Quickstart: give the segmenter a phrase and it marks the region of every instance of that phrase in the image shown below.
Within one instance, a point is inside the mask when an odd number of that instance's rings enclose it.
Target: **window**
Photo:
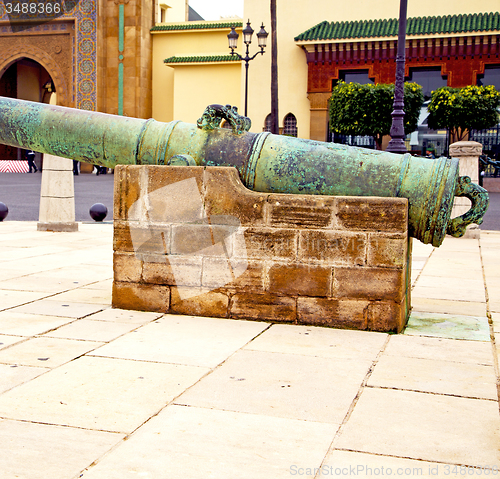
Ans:
[[[483,75],[478,75],[477,85],[481,86],[492,85],[498,90],[500,90],[500,65],[485,65],[485,71]]]
[[[297,137],[298,134],[297,123],[296,117],[291,113],[290,113],[285,116],[284,120],[284,124],[283,135]]]
[[[441,75],[441,67],[425,67],[423,68],[411,68],[410,71],[409,81],[414,82],[422,86],[425,100],[429,100],[433,91],[443,86],[447,86],[447,77]]]
[[[369,84],[374,82],[369,77],[369,71],[366,69],[361,69],[357,70],[339,70],[339,79],[346,83],[350,83]],[[333,86],[338,82],[335,79]]]
[[[272,123],[271,125],[272,119],[272,115],[270,114],[268,114],[265,119],[264,127],[263,131],[266,132],[271,132],[272,130]]]
[[[160,7],[160,21],[161,23],[165,23],[166,22],[167,10],[166,8]]]

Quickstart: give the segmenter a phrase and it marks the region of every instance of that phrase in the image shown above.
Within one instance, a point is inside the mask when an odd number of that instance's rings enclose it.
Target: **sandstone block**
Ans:
[[[269,210],[268,217],[268,224],[272,226],[281,227],[308,228],[327,228],[331,225],[335,208],[335,198],[331,197],[310,195],[270,195],[268,199]]]
[[[393,332],[400,333],[406,324],[407,312],[406,307],[407,304],[405,299],[398,303],[390,301],[372,302],[368,308],[368,329],[374,331],[380,331]]]
[[[335,267],[334,272],[333,297],[338,298],[349,298],[377,300],[386,300],[401,301],[405,292],[405,276],[403,271],[399,269],[385,268]]]
[[[145,283],[169,285],[174,286],[201,286],[202,262],[202,258],[190,255],[169,255],[163,257],[163,261],[154,262],[144,261],[143,266],[143,280]]]
[[[212,167],[205,169],[203,180],[206,189],[205,196],[205,206],[207,216],[211,217],[216,215],[218,216],[229,215],[237,218],[242,226],[259,225],[263,225],[265,221],[264,217],[267,194],[255,192],[248,189],[243,185],[235,168]]]
[[[275,263],[270,266],[268,275],[269,279],[268,292],[293,296],[297,295],[304,296],[323,296],[325,297],[330,295],[332,280],[332,268],[317,265],[303,264],[283,264]]]
[[[303,262],[314,261],[318,261],[336,265],[364,265],[366,262],[366,235],[361,233],[354,233],[343,231],[304,230],[300,232],[299,241],[298,259]]]
[[[234,255],[237,257],[247,257],[252,259],[273,260],[295,260],[298,246],[298,231],[291,229],[257,228],[250,227],[245,229],[244,234],[244,243],[240,241],[236,242]]]
[[[236,293],[232,298],[230,310],[230,317],[238,319],[247,319],[262,320],[278,322],[296,322],[296,302],[295,298],[270,294]]]
[[[403,235],[395,235],[369,234],[368,245],[368,258],[367,265],[372,266],[405,267],[406,263],[408,244],[407,236]]]
[[[337,216],[339,225],[346,229],[361,230],[372,230],[390,232],[405,232],[407,229],[408,216],[407,209],[407,200],[402,198],[384,198],[372,197],[368,198],[354,197],[337,197]]]
[[[229,296],[225,293],[220,291],[201,288],[180,286],[171,288],[171,295],[170,312],[179,314],[212,317],[228,317]]]
[[[233,249],[233,240],[235,234],[244,234],[237,226],[203,223],[205,224],[178,224],[172,226],[172,233],[171,252],[174,254],[195,254],[203,256],[209,256],[220,255],[221,251],[227,256],[231,256]]]
[[[201,192],[203,188],[203,167],[164,167],[148,165],[130,165],[126,167],[119,165],[115,171],[115,189],[114,193],[115,203],[114,207],[115,219],[128,220],[136,220],[154,222],[167,222],[171,221],[182,222],[190,222],[198,220],[204,217],[203,202]]]
[[[264,292],[264,282],[265,278],[264,263],[259,261],[250,261],[235,259],[214,258],[207,257],[203,259],[202,286],[210,288],[221,288],[240,291],[243,290]]]
[[[140,261],[134,253],[123,253],[115,252],[113,256],[113,268],[114,276],[113,274],[114,281],[120,282],[139,283],[142,277],[142,261]]]
[[[122,221],[116,221],[114,227],[114,249],[118,251],[123,251],[134,252],[140,257],[152,255],[155,256],[168,254],[170,252],[171,234],[171,227],[167,224],[154,224],[143,222],[138,222],[132,221],[128,222]]]
[[[297,323],[304,324],[364,330],[368,328],[368,314],[370,302],[366,300],[341,300],[329,298],[315,298],[299,297],[297,301]]]
[[[113,281],[112,304],[113,308],[158,312],[168,312],[170,303],[170,290],[168,286],[164,286],[148,284],[128,283]]]

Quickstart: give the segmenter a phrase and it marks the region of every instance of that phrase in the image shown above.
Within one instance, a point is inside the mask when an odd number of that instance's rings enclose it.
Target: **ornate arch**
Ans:
[[[290,136],[297,137],[298,135],[297,121],[296,116],[292,113],[290,112],[284,117],[283,122],[283,132],[282,134]]]
[[[48,54],[44,51],[32,45],[16,45],[3,51],[0,63],[0,77],[4,74],[8,67],[17,61],[23,58],[28,58],[35,61],[44,67],[51,77],[57,93],[58,104],[62,106],[73,106],[70,101],[70,89],[68,84],[61,69],[55,60]]]

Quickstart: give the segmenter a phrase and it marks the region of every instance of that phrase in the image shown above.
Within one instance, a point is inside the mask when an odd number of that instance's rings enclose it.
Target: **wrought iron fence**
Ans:
[[[469,140],[473,141],[477,141],[483,145],[483,154],[489,157],[494,160],[500,160],[500,124],[495,127],[482,130],[471,130],[469,136]]]
[[[331,142],[349,145],[350,146],[356,146],[365,148],[376,149],[376,144],[374,138],[371,136],[364,136],[344,135],[330,131],[329,130],[328,137],[328,141]]]

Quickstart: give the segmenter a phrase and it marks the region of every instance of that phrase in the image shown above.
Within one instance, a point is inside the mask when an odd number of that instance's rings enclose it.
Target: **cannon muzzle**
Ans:
[[[164,165],[234,166],[246,187],[258,192],[355,196],[379,196],[408,198],[409,207],[409,234],[425,243],[440,246],[446,233],[461,237],[470,223],[481,224],[489,202],[486,190],[472,183],[468,177],[459,177],[458,160],[445,158],[431,159],[391,153],[271,134],[249,132],[250,120],[237,114],[236,109],[229,106],[209,105],[196,125],[177,121],[167,123],[131,118],[0,97],[0,143],[114,168],[117,164]],[[461,217],[450,219],[454,196],[467,196],[472,202],[471,209]],[[219,128],[223,120],[232,128]]]

